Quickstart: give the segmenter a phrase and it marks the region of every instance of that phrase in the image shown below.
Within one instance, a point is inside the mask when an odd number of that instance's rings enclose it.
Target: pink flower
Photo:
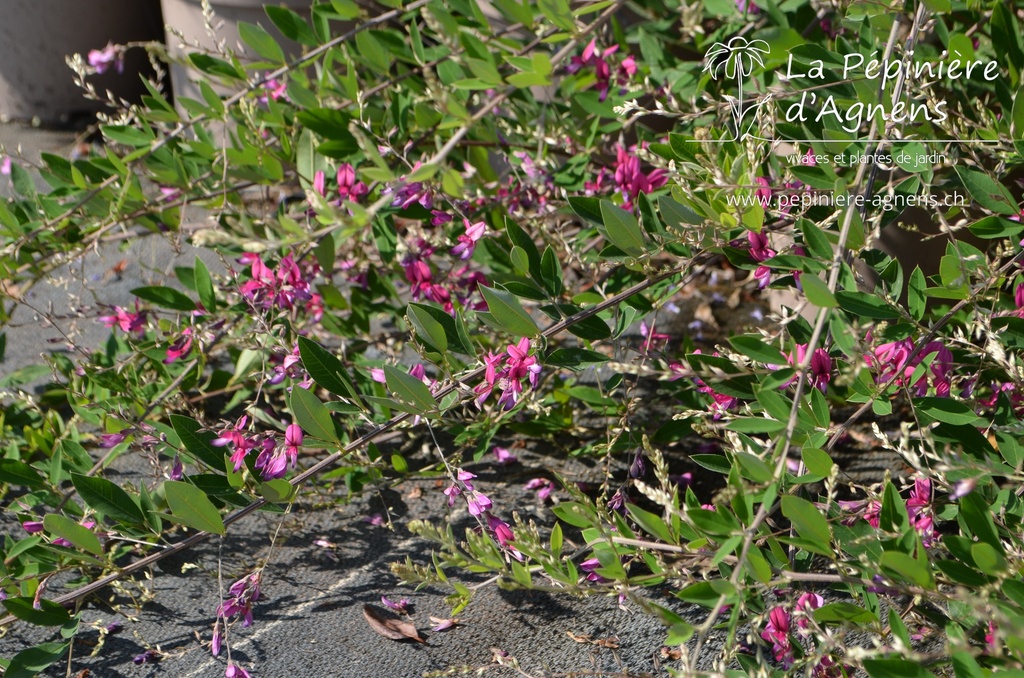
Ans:
[[[233,583],[229,590],[230,597],[217,607],[217,617],[222,618],[240,615],[243,621],[243,628],[251,625],[253,620],[252,605],[261,599],[261,586],[262,570],[258,570]]]
[[[218,619],[214,625],[211,643],[211,654],[214,656],[218,656],[222,648],[222,644],[223,638],[220,627],[220,620]]]
[[[816,348],[812,355],[810,364],[809,381],[814,387],[825,393],[831,377],[832,362],[828,352],[821,348]],[[796,368],[805,360],[807,344],[797,344],[795,353],[787,356],[788,363]],[[788,386],[796,380],[796,376],[782,387]]]
[[[235,448],[230,460],[234,463],[234,471],[237,472],[241,467],[248,452],[255,447],[257,443],[256,439],[245,435],[245,431],[248,417],[243,414],[237,421],[234,427],[222,430],[218,438],[211,441],[211,445],[221,447],[231,444]]]
[[[250,674],[242,667],[229,661],[229,664],[225,672],[225,678],[251,678]]]
[[[752,259],[757,262],[762,262],[775,256],[776,252],[769,247],[769,241],[767,237],[764,233],[758,233],[748,230],[747,235],[749,246],[749,251]]]
[[[483,221],[470,224],[469,220],[464,218],[465,234],[458,236],[458,244],[450,250],[450,254],[458,256],[462,260],[469,259],[474,254],[476,243],[482,238],[486,231],[486,225]]]
[[[586,67],[593,67],[599,93],[599,100],[603,102],[607,97],[611,85],[612,71],[606,59],[618,50],[618,45],[613,45],[600,53],[596,46],[596,40],[592,40],[586,47],[580,57],[572,57],[570,64],[566,69],[568,73],[573,74]],[[630,77],[636,73],[636,62],[631,56],[625,59],[617,69],[616,80],[620,86],[627,84]]]
[[[492,508],[492,501],[485,495],[476,491],[469,492],[468,507],[469,513],[474,516],[478,516],[483,514]]]
[[[36,534],[42,532],[44,529],[44,524],[40,521],[22,521],[22,526],[25,531],[30,534]]]
[[[781,662],[784,668],[788,669],[793,665],[794,659],[793,649],[790,643],[789,635],[790,625],[790,615],[783,607],[775,607],[769,613],[769,623],[761,634],[762,639],[772,643],[774,656],[777,661]]]
[[[167,348],[166,353],[165,364],[170,364],[189,354],[191,350],[193,341],[192,334],[192,328],[186,327],[183,331],[181,336],[176,340]]]
[[[489,513],[487,515],[488,527],[500,545],[504,547],[514,541],[514,535],[509,525],[505,522]]]
[[[338,167],[336,179],[338,184],[339,197],[339,201],[346,200],[356,202],[368,193],[368,187],[362,182],[357,180],[354,167],[348,163],[344,163]]]
[[[524,487],[524,489],[536,491],[538,499],[543,502],[547,500],[555,489],[555,485],[550,479],[544,478],[533,478]]]
[[[385,606],[394,611],[404,614],[408,614],[411,603],[408,599],[402,599],[397,602],[391,600],[385,596],[381,596],[381,601]]]
[[[596,573],[596,569],[600,569],[601,565],[599,559],[595,557],[586,560],[580,563],[580,569],[587,574],[585,578],[588,581],[596,583],[603,583],[609,581],[608,579]]]
[[[443,632],[457,625],[458,621],[454,618],[442,619],[434,617],[430,617],[431,621],[436,624],[431,630],[435,632]]]
[[[821,607],[824,603],[824,599],[819,595],[814,593],[806,592],[799,596],[795,606],[796,611],[804,613],[798,616],[797,621],[797,626],[801,629],[806,629],[808,624],[807,617],[812,611]]]
[[[931,481],[926,478],[915,478],[914,486],[909,497],[906,502],[906,506],[909,518],[916,531],[921,535],[923,544],[927,547],[932,545],[935,541],[934,526],[931,508]]]
[[[123,332],[135,334],[140,337],[144,335],[145,331],[145,327],[146,311],[139,311],[139,303],[136,299],[135,306],[135,313],[129,312],[118,306],[114,306],[115,315],[103,316],[98,318],[99,322],[103,323],[106,327],[111,328],[117,325]]]
[[[503,447],[495,446],[492,451],[496,458],[497,463],[501,465],[509,465],[517,462],[517,457],[514,455],[507,449]]]
[[[97,73],[101,74],[107,71],[113,64],[120,75],[124,71],[123,50],[113,44],[108,42],[107,46],[100,50],[90,50],[87,56],[87,60],[89,65],[94,68]]]
[[[0,174],[10,176],[12,169],[12,160],[10,156],[3,156],[0,162]]]
[[[623,209],[632,210],[633,202],[640,193],[648,193],[664,186],[668,180],[667,171],[659,168],[646,173],[642,171],[639,158],[628,151],[625,147],[617,145],[617,157],[614,167],[614,183],[624,198]]]
[[[263,93],[257,98],[260,102],[265,104],[272,100],[277,100],[283,97],[287,100],[286,94],[287,88],[287,82],[283,80],[279,80],[275,78],[272,78],[263,83],[262,89]]]

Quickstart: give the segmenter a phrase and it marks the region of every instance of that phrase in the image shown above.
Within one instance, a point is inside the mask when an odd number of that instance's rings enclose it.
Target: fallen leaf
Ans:
[[[412,623],[402,621],[399,619],[387,616],[379,610],[369,605],[364,605],[363,614],[372,629],[378,634],[386,638],[397,640],[411,639],[421,643],[426,643]]]
[[[409,491],[406,495],[406,498],[411,500],[420,498],[423,496],[423,492],[422,487],[416,486]]]
[[[594,639],[590,634],[576,634],[571,631],[567,631],[567,635],[573,640],[578,643],[587,643],[610,649],[619,649],[619,638],[613,637],[602,639]]]

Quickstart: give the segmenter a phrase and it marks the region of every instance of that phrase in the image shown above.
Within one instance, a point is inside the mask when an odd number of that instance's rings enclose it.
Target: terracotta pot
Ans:
[[[154,0],[5,0],[0,28],[0,118],[25,120],[35,118],[47,123],[67,123],[78,114],[101,110],[101,104],[85,99],[80,88],[74,84],[72,72],[66,63],[66,54],[81,53],[84,57],[91,49],[102,49],[109,41],[121,43],[162,39],[159,2]],[[89,78],[101,94],[109,89],[117,96],[133,100],[144,91],[138,73],[148,69],[148,59],[142,50],[133,49],[128,52],[123,73],[113,68]]]
[[[217,41],[223,40],[233,50],[241,46],[237,27],[239,22],[258,23],[278,40],[286,54],[291,56],[301,54],[300,45],[283,37],[267,16],[263,8],[265,4],[284,5],[309,20],[311,0],[209,0],[215,15],[214,24],[221,23],[216,35]],[[171,55],[180,58],[196,50],[195,45],[211,51],[216,43],[206,30],[201,0],[162,0],[163,14],[166,26],[182,33],[190,46],[181,45],[181,40],[167,31],[167,45]],[[202,101],[202,97],[199,88],[192,79],[188,69],[178,64],[172,64],[170,69],[173,88],[176,97],[183,96]],[[258,57],[243,53],[242,56]]]

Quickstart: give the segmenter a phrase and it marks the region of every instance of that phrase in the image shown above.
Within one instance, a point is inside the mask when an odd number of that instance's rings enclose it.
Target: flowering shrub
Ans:
[[[699,672],[973,676],[1000,669],[1024,670],[1020,431],[1024,408],[1020,184],[1011,181],[1024,153],[1022,15],[1009,3],[832,4],[805,2],[496,2],[490,14],[471,2],[390,2],[376,15],[348,0],[314,4],[310,22],[284,8],[267,8],[268,21],[304,50],[293,60],[263,27],[247,23],[241,33],[248,52],[191,55],[204,97],[170,102],[154,84],[144,103],[98,125],[106,146],[70,161],[48,154],[37,169],[51,190],[38,192],[22,158],[3,159],[16,198],[0,203],[5,323],[29,286],[62,262],[85,253],[120,222],[156,235],[179,230],[186,205],[210,210],[217,225],[190,234],[222,255],[227,273],[214,275],[200,259],[173,284],[137,288],[133,307],[104,309],[93,318],[113,332],[107,348],[77,360],[54,356],[59,385],[44,403],[17,393],[3,404],[5,510],[19,525],[5,540],[0,582],[7,619],[63,628],[62,642],[9,659],[9,672],[62,661],[80,618],[65,608],[269,505],[284,507],[342,459],[350,492],[409,475],[445,474],[436,502],[471,521],[463,531],[418,521],[405,527],[438,544],[430,565],[394,564],[405,583],[448,583],[452,613],[434,628],[458,634],[457,616],[473,600],[456,572],[489,573],[502,585],[610,597],[664,621],[675,674]],[[606,423],[598,440],[581,438],[574,453],[602,457],[609,474],[599,486],[559,483],[539,474],[524,485],[550,522],[525,522],[469,469],[471,462],[515,465],[514,450],[494,444],[524,432],[581,434],[583,412]],[[274,563],[256,563],[224,593],[204,639],[218,656],[232,629],[260,623],[260,606],[273,604]],[[911,266],[878,246],[880,228],[938,226],[946,244],[940,261]],[[449,431],[456,444],[416,463],[369,446],[385,433],[419,426]],[[121,485],[103,476],[106,462],[121,454],[149,455],[163,477]],[[898,461],[896,470],[854,477],[847,461],[876,446]],[[110,45],[74,62],[83,73],[119,67],[123,49]],[[952,69],[974,61],[975,76],[926,79],[913,63]],[[759,304],[750,321],[711,328],[742,300]],[[414,629],[373,618],[381,632],[422,640]],[[361,350],[387,332],[391,339],[384,357]],[[81,577],[75,590],[47,586],[70,571]],[[679,613],[683,603],[707,610],[696,626]],[[386,608],[408,615],[409,601],[383,598]],[[225,676],[248,676],[248,669],[227,658]],[[911,121],[887,102],[925,111]],[[697,296],[707,312],[679,311]],[[26,373],[0,381],[13,390]],[[709,651],[714,632],[727,641]]]

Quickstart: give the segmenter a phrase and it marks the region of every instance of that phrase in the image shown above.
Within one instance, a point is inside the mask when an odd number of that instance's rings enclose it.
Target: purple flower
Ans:
[[[525,489],[530,490],[535,490],[537,494],[537,498],[542,502],[547,500],[555,489],[555,485],[550,479],[544,478],[534,478],[525,485]]]
[[[144,652],[134,657],[132,662],[138,665],[149,663],[155,663],[161,659],[161,654],[157,651],[153,649],[149,649]]]
[[[492,451],[496,458],[497,463],[501,465],[509,465],[517,462],[517,457],[510,452],[507,448],[495,446]]]
[[[430,619],[432,623],[437,624],[431,629],[435,632],[442,632],[451,628],[457,625],[458,620],[454,618],[442,619],[431,616]]]
[[[638,449],[629,470],[630,476],[635,479],[643,477],[646,471],[642,451]]]
[[[474,516],[478,516],[483,514],[489,510],[492,506],[491,500],[485,495],[477,491],[473,491],[469,493],[468,506],[469,513]]]
[[[173,459],[170,475],[170,479],[177,481],[183,477],[183,465],[178,455],[176,454]]]
[[[977,483],[977,478],[968,478],[962,480],[957,483],[952,494],[949,496],[953,499],[959,499],[973,492]]]
[[[381,596],[381,601],[385,606],[394,611],[404,614],[408,614],[411,603],[408,599],[402,599],[397,602],[391,600],[385,596]]]
[[[486,225],[483,221],[470,224],[469,220],[464,218],[465,234],[458,236],[458,244],[449,252],[463,260],[469,259],[474,254],[476,243],[482,238],[486,231]]]
[[[217,609],[217,617],[225,618],[240,614],[243,621],[243,628],[252,625],[253,618],[252,605],[261,599],[261,584],[262,570],[258,570],[233,583],[229,590],[230,597],[219,605]]]
[[[87,57],[88,64],[95,69],[97,73],[101,74],[107,71],[111,65],[115,66],[119,74],[124,72],[124,61],[123,50],[109,42],[102,50],[90,50]]]
[[[44,529],[44,524],[40,521],[24,521],[22,524],[23,529],[30,534],[34,534],[42,532]]]
[[[101,441],[99,446],[103,449],[110,449],[120,444],[128,437],[127,434],[119,433],[110,433],[100,435]]]
[[[514,541],[514,535],[509,525],[505,522],[489,513],[487,514],[488,528],[502,547],[507,546],[510,542]]]
[[[221,632],[220,621],[219,618],[214,624],[212,640],[211,641],[211,652],[213,656],[219,656],[222,646],[223,637]]]
[[[251,678],[249,673],[243,668],[233,663],[229,662],[228,666],[225,673],[225,678]]]
[[[11,172],[12,161],[10,156],[3,156],[2,160],[0,160],[0,174],[9,176]]]
[[[581,570],[587,573],[586,580],[596,583],[604,583],[610,581],[596,573],[596,569],[600,568],[601,566],[599,559],[595,557],[584,561],[580,565]]]

